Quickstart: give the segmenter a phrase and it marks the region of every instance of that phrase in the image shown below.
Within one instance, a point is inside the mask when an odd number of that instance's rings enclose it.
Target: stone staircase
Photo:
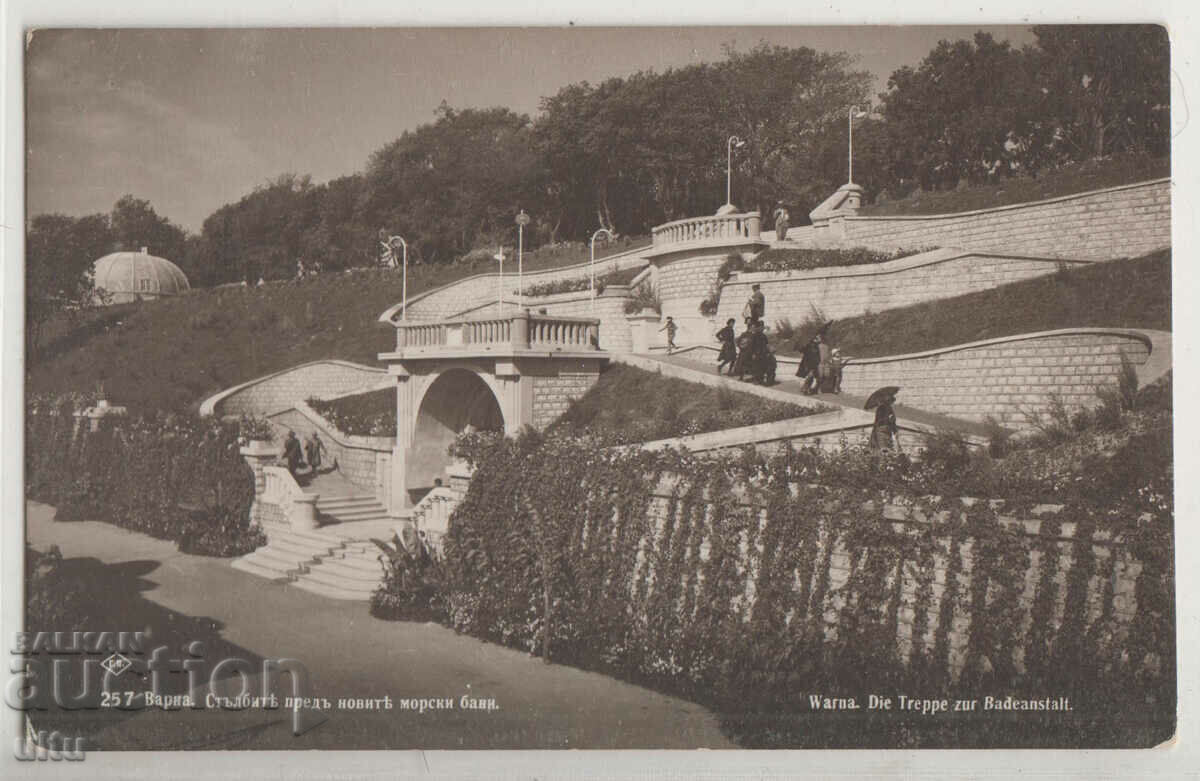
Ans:
[[[311,531],[296,531],[285,523],[264,523],[268,544],[232,562],[234,568],[334,599],[367,601],[381,580],[384,572],[377,558],[381,551],[370,541],[372,537],[390,540],[397,521],[389,516],[383,504],[372,494],[351,490],[323,476],[311,486],[319,490],[337,486],[339,493],[322,495],[315,506],[321,526]]]

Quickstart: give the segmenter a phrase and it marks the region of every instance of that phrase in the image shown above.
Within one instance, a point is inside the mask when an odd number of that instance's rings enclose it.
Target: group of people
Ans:
[[[283,457],[289,471],[294,478],[298,476],[300,468],[307,462],[310,469],[309,474],[316,475],[321,468],[323,455],[327,454],[326,445],[315,430],[302,444],[294,431],[289,430],[288,434],[284,442]]]
[[[736,376],[744,382],[749,374],[749,381],[765,385],[771,385],[775,383],[777,363],[774,353],[769,346],[764,323],[761,319],[745,318],[746,329],[739,335],[735,335],[735,320],[731,317],[724,326],[716,335],[722,346],[718,358],[718,374],[728,365],[728,376]]]
[[[844,361],[838,348],[831,348],[822,332],[818,332],[803,348],[801,360],[795,375],[804,380],[803,392],[808,396],[820,392],[840,393],[842,380]]]

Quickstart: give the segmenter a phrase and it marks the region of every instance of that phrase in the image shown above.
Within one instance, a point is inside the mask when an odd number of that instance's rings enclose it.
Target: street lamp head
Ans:
[[[523,226],[528,225],[531,219],[527,213],[522,209],[518,214],[515,219],[516,224]]]
[[[730,141],[731,145],[735,148],[740,148],[745,147],[746,141],[736,136],[731,136]]]

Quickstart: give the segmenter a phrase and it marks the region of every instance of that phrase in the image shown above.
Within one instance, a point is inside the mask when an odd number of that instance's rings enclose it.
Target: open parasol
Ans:
[[[899,392],[900,386],[885,386],[878,389],[871,394],[865,402],[864,409],[869,410],[879,406]]]

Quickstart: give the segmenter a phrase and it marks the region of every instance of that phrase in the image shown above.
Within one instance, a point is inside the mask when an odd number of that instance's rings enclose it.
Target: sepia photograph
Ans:
[[[17,760],[85,767],[93,752],[660,749],[1157,749],[1176,741],[1178,695],[1172,315],[1173,94],[1171,32],[1161,24],[785,26],[44,27],[23,32],[24,232],[23,281],[22,500],[23,618],[10,643],[6,709],[21,722]]]

